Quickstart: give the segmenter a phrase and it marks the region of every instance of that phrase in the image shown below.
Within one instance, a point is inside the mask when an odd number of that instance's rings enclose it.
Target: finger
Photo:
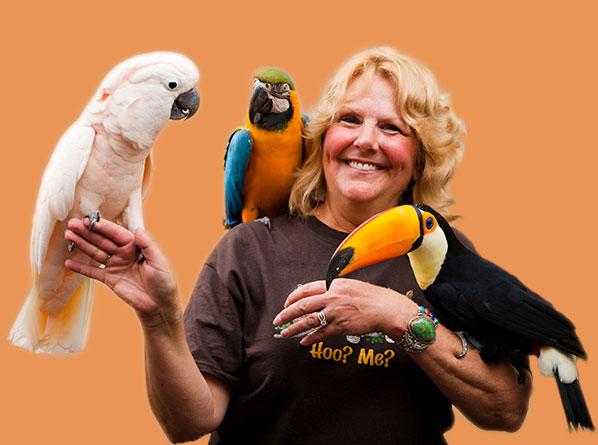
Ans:
[[[272,323],[275,325],[281,325],[310,313],[319,311],[321,309],[326,305],[326,300],[320,297],[322,296],[320,295],[305,297],[282,310],[275,318]]]
[[[81,251],[97,262],[102,264],[106,264],[108,260],[111,256],[111,254],[104,251],[98,247],[90,243],[82,237],[71,231],[67,230],[65,233],[65,239],[74,243],[78,248]]]
[[[119,247],[115,242],[103,235],[94,231],[89,231],[84,222],[78,219],[70,219],[67,224],[68,229],[102,250],[112,255]]]
[[[285,308],[289,306],[299,300],[312,295],[321,294],[326,292],[326,285],[324,280],[320,280],[304,284],[297,287],[294,291],[290,293],[285,302],[284,306]]]
[[[340,330],[334,325],[329,324],[325,326],[318,329],[307,335],[301,339],[300,344],[304,346],[310,346],[314,344],[324,340],[328,338],[340,335]]]
[[[309,331],[320,327],[321,325],[316,313],[311,313],[294,320],[293,320],[292,324],[287,327],[280,332],[281,335],[286,338],[292,337],[308,333]]]
[[[81,263],[75,260],[67,259],[64,264],[66,268],[73,271],[101,282],[104,282],[105,270],[86,264]]]
[[[104,219],[102,219],[95,224],[92,231],[88,231],[89,219],[85,218],[83,221],[76,219],[69,220],[67,227],[92,242],[94,235],[101,235],[116,245],[116,247],[121,247],[131,242],[134,238],[132,233],[125,228],[111,221]],[[83,226],[85,230],[81,231]]]
[[[147,231],[142,228],[138,228],[135,232],[134,237],[135,243],[141,250],[141,252],[146,259],[151,262],[155,261],[161,262],[164,257],[161,251],[157,245],[153,240]]]

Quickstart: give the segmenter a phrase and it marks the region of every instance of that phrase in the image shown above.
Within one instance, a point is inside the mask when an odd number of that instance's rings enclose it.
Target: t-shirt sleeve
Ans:
[[[201,272],[184,315],[184,323],[188,345],[198,367],[201,371],[223,380],[233,387],[238,383],[243,360],[242,335],[242,305],[240,299],[228,288],[219,272],[217,263],[208,259]],[[211,258],[217,256],[213,254]]]

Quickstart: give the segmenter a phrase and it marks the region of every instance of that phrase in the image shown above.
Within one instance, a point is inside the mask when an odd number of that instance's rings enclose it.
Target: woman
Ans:
[[[376,213],[401,203],[425,202],[445,213],[451,201],[446,188],[461,155],[461,125],[429,71],[413,60],[385,47],[358,53],[340,69],[317,106],[306,138],[309,156],[293,188],[289,206],[296,216],[285,215],[272,219],[272,231],[259,222],[243,224],[230,231],[208,258],[183,318],[174,278],[164,257],[143,229],[133,234],[107,221],[100,221],[91,233],[80,220],[71,220],[65,237],[106,267],[98,269],[67,260],[69,268],[104,282],[136,310],[144,329],[148,394],[154,412],[172,442],[189,440],[213,431],[211,443],[444,443],[443,434],[453,423],[451,403],[481,428],[515,431],[521,425],[527,410],[531,377],[518,381],[519,372],[507,363],[487,364],[454,333],[438,324],[435,342],[407,352],[399,345],[409,321],[418,314],[418,304],[427,305],[404,258],[355,272],[352,279],[336,279],[327,292],[323,280],[329,258],[345,234]],[[296,318],[301,319],[281,330],[274,326]],[[146,261],[137,262],[139,248]],[[299,340],[293,336],[309,332]]]

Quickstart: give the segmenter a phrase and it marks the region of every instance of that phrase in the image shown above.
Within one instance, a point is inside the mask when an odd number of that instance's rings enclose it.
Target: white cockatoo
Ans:
[[[180,54],[169,52],[154,52],[133,57],[124,61],[110,71],[81,115],[59,140],[43,175],[34,214],[30,248],[30,256],[34,277],[33,286],[9,334],[9,339],[13,344],[35,352],[66,354],[78,352],[85,346],[89,323],[91,304],[91,284],[90,279],[64,268],[64,262],[69,257],[88,264],[92,261],[65,241],[64,234],[68,219],[90,216],[93,221],[101,216],[117,222],[132,231],[143,226],[142,203],[152,172],[151,149],[159,133],[169,119],[179,120],[191,117],[198,109],[199,97],[196,87],[199,77],[198,69],[191,60]]]

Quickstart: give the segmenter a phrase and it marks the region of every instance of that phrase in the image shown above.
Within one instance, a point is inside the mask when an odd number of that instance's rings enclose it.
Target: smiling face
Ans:
[[[353,220],[362,218],[397,205],[399,198],[406,189],[415,171],[417,143],[413,132],[400,116],[397,106],[397,93],[392,83],[376,73],[370,82],[361,76],[352,81],[347,91],[348,99],[340,105],[333,124],[327,130],[323,144],[323,167],[327,188],[326,203],[327,207],[340,209],[341,213],[355,213],[353,215],[347,214],[344,219]]]

